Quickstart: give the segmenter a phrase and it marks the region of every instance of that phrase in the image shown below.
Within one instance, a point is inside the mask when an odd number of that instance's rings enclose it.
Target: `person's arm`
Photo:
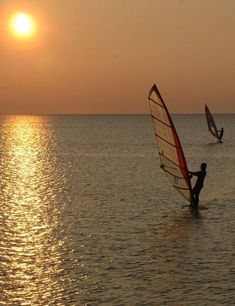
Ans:
[[[199,176],[201,173],[201,171],[194,172],[190,171],[189,172],[190,175]]]

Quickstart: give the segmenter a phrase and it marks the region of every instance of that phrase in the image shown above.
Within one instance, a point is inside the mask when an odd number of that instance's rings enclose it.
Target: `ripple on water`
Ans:
[[[174,116],[190,170],[197,169],[202,159],[208,163],[208,172],[204,189],[201,195],[201,203],[209,209],[200,211],[200,218],[193,218],[187,208],[180,208],[186,203],[170,186],[159,166],[150,118],[146,116],[13,116],[0,118],[0,168],[0,202],[0,304],[13,305],[152,305],[231,305],[235,299],[234,292],[235,271],[233,265],[235,251],[233,241],[235,232],[234,219],[234,191],[233,184],[235,177],[233,158],[235,152],[233,130],[235,121],[218,117],[226,132],[224,144],[220,147],[209,145],[210,138],[203,126],[204,118],[200,116]]]

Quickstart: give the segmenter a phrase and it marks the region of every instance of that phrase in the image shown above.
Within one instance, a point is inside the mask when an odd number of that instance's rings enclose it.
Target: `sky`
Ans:
[[[235,33],[235,0],[65,0],[34,0],[26,1],[0,0],[0,95],[1,103],[0,114],[140,114],[149,113],[148,93],[153,83],[156,83],[171,113],[203,113],[205,103],[209,106],[212,113],[235,113]],[[10,17],[17,11],[26,12],[35,20],[36,26],[35,32],[29,39],[21,39],[12,34],[9,24]]]

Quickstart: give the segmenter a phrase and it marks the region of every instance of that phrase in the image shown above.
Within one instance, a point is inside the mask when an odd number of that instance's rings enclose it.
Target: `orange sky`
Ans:
[[[75,113],[79,114],[92,113],[149,113],[149,108],[147,98],[150,87],[156,81],[171,113],[203,113],[205,102],[213,112],[235,113],[235,82],[235,0],[79,0],[36,0],[26,1],[0,0],[0,80],[1,114],[24,113]],[[11,16],[15,11],[25,11],[35,18],[37,29],[33,38],[26,40],[16,39],[10,32],[8,24]]]

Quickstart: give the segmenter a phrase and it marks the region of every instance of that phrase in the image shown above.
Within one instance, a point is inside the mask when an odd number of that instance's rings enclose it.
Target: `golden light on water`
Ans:
[[[58,221],[58,215],[55,198],[58,191],[56,183],[53,159],[48,156],[48,140],[51,136],[50,129],[45,130],[44,125],[45,123],[43,118],[26,116],[18,117],[13,116],[4,122],[2,144],[5,150],[0,162],[1,172],[1,192],[0,199],[1,201],[0,212],[1,221],[0,226],[1,237],[0,246],[0,250],[2,258],[0,262],[0,270],[8,276],[3,278],[0,276],[0,290],[4,291],[3,301],[15,302],[12,304],[36,304],[43,298],[43,294],[47,293],[49,297],[51,293],[60,290],[57,280],[53,278],[60,270],[61,255],[59,250],[60,246],[60,242],[53,238],[52,232],[57,227]]]
[[[23,12],[15,13],[11,20],[11,27],[13,34],[20,38],[26,38],[30,37],[34,34],[35,30],[35,22],[33,18],[28,14]]]

